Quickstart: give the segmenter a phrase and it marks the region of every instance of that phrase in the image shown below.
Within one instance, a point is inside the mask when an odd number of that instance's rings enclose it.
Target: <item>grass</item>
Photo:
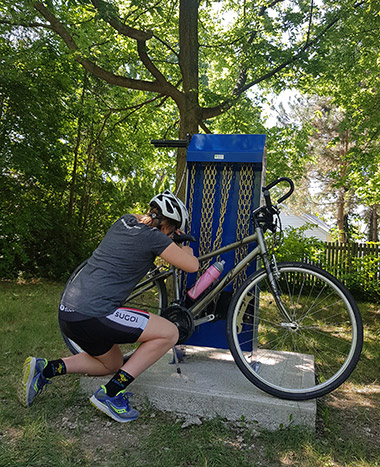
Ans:
[[[182,420],[173,415],[163,414],[148,406],[143,408],[137,421],[122,426],[95,411],[79,388],[79,377],[70,375],[56,379],[29,409],[22,408],[15,397],[23,362],[28,355],[56,358],[68,354],[57,326],[56,313],[62,284],[39,282],[23,284],[0,282],[0,306],[2,335],[0,341],[1,392],[0,397],[0,466],[121,466],[238,466],[300,466],[305,467],[346,466],[359,467],[380,466],[380,386],[379,382],[380,342],[380,306],[364,303],[360,305],[365,327],[365,343],[361,360],[349,381],[336,391],[318,402],[318,415],[316,431],[293,427],[271,432],[262,431],[257,427],[243,421],[234,424],[218,419],[182,428]]]

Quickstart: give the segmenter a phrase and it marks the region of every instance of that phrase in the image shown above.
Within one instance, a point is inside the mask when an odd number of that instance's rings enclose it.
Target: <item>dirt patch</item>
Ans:
[[[358,437],[371,444],[377,445],[380,434],[380,385],[373,385],[354,389],[350,384],[345,387],[334,392],[327,397],[324,403],[327,409],[333,409],[334,423],[339,425],[340,432],[342,437],[351,438],[353,433]],[[329,421],[324,420],[328,426]]]
[[[369,455],[378,453],[378,440],[380,436],[380,386],[376,385],[359,388],[348,384],[318,402],[319,407],[316,433],[308,436],[301,430],[287,433],[285,429],[279,433],[265,434],[258,428],[243,422],[220,421],[228,430],[220,436],[220,442],[223,446],[243,453],[251,459],[253,465],[272,467],[276,465],[299,465],[305,455],[304,450],[310,449],[314,450],[312,455],[329,456],[333,457],[331,447],[336,445],[339,449],[350,441],[358,440],[364,449],[368,448]],[[95,409],[88,401],[87,397],[79,395],[72,405],[56,413],[54,419],[50,421],[61,438],[63,443],[75,446],[89,465],[115,465],[111,462],[117,459],[121,462],[127,461],[134,466],[151,464],[152,453],[144,450],[149,438],[156,440],[158,452],[165,450],[169,453],[174,450],[176,441],[168,439],[166,435],[176,430],[182,441],[195,435],[199,427],[207,426],[207,422],[198,417],[194,417],[194,423],[184,417],[160,412],[152,407],[144,406],[136,406],[140,411],[140,418],[135,422],[120,424],[110,419]],[[166,433],[162,439],[157,439],[157,433]],[[328,465],[343,466],[339,461]],[[298,445],[293,441],[299,437]],[[329,462],[335,462],[330,457]],[[320,465],[317,460],[315,465]]]
[[[128,448],[136,447],[139,439],[136,435],[137,431],[137,424],[130,423],[122,424],[115,422],[99,412],[89,404],[89,407],[84,407],[82,404],[73,406],[67,409],[63,417],[55,420],[54,424],[56,429],[67,436],[68,439],[72,437],[80,441],[80,445],[86,450],[91,451],[95,451],[100,449],[106,453],[113,450],[117,447],[124,446]],[[149,435],[149,424],[143,424],[139,423],[138,427],[139,437],[141,432],[144,437]]]

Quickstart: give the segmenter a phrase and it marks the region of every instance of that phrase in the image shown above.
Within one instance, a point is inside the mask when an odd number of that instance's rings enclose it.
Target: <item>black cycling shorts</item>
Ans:
[[[102,355],[109,351],[115,344],[124,344],[136,342],[142,333],[149,319],[149,313],[144,311],[127,308],[118,308],[113,314],[105,317],[91,318],[79,321],[69,321],[62,319],[61,313],[59,316],[59,322],[61,330],[65,336],[71,339],[87,353],[93,356],[97,356]]]

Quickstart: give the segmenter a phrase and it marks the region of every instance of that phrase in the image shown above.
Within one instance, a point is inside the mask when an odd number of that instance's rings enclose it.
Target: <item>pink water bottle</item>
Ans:
[[[220,275],[224,269],[225,260],[221,260],[223,261],[217,262],[210,266],[198,280],[195,284],[188,292],[189,298],[195,299],[215,281]]]

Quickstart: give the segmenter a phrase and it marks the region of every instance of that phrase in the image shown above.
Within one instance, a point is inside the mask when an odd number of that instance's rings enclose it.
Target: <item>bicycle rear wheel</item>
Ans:
[[[148,276],[145,276],[139,283],[132,292],[123,306],[133,308],[139,309],[160,315],[163,310],[167,307],[168,302],[165,282],[163,279],[153,280]],[[82,352],[81,347],[68,337],[61,331],[61,333],[66,345],[72,354],[76,354]],[[125,354],[129,353],[131,345],[126,345],[127,349],[121,349]]]
[[[276,397],[292,400],[305,400],[320,397],[334,390],[346,380],[355,367],[359,359],[363,341],[362,320],[356,304],[348,290],[335,278],[328,273],[316,267],[300,263],[279,263],[278,268],[280,275],[278,282],[281,293],[281,300],[291,319],[291,323],[282,315],[270,290],[266,270],[261,270],[252,275],[240,288],[230,304],[227,321],[227,336],[231,352],[238,367],[251,382],[264,391]]]

